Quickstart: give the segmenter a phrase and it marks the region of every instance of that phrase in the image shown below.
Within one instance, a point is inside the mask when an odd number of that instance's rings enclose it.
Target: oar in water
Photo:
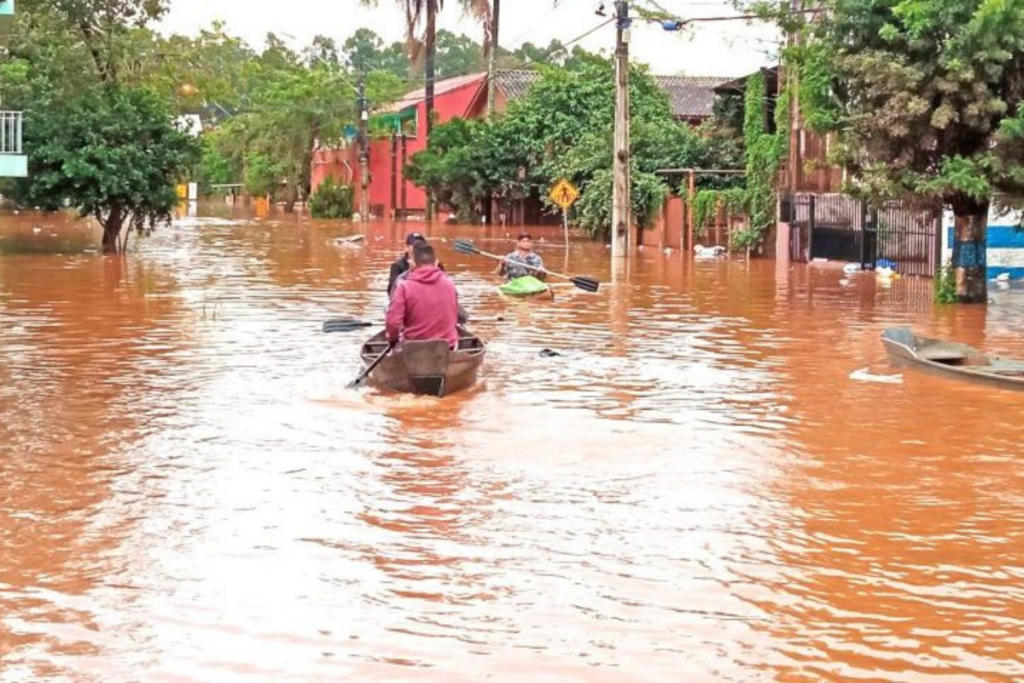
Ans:
[[[329,319],[323,323],[323,333],[348,332],[372,327],[375,323],[348,318]]]
[[[367,368],[363,370],[357,378],[347,385],[346,389],[354,389],[359,388],[376,368],[392,350],[394,346],[394,342],[389,342],[385,349]]]
[[[471,241],[460,239],[455,241],[454,248],[457,252],[466,254],[481,255],[518,266],[528,270],[549,274],[569,281],[582,290],[592,292],[597,292],[601,283],[593,278],[585,276],[572,277],[555,272],[545,268],[536,267],[515,261],[511,261],[505,257],[483,251],[476,247]]]

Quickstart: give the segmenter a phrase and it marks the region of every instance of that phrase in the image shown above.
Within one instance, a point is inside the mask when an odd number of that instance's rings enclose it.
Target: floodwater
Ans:
[[[902,280],[886,285],[830,268],[741,261],[696,262],[648,248],[614,274],[604,246],[574,240],[567,256],[558,231],[537,230],[548,266],[609,281],[596,295],[561,286],[553,303],[504,300],[494,293],[493,263],[449,249],[456,234],[497,252],[511,245],[503,228],[439,227],[431,231],[490,350],[479,388],[440,400],[344,390],[357,371],[361,334],[324,335],[320,324],[333,315],[381,320],[388,267],[408,226],[321,224],[284,219],[186,218],[144,241],[124,260],[82,251],[99,241],[90,230],[46,218],[4,215],[0,225],[0,681],[850,681],[1024,681],[1024,395],[891,368],[877,337],[893,323],[1024,358],[1024,289],[995,290],[989,308],[933,309],[928,281]],[[361,246],[333,247],[331,237],[365,233]],[[901,384],[850,379],[866,367],[868,379],[902,373]]]

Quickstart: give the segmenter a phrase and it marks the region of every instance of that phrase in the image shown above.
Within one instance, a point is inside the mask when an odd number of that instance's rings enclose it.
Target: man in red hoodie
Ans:
[[[394,342],[401,340],[411,341],[444,339],[453,348],[457,347],[459,336],[457,328],[459,306],[457,293],[454,283],[438,266],[435,251],[429,244],[422,242],[415,245],[413,252],[412,268],[407,277],[399,281],[392,295],[386,318],[387,340]]]

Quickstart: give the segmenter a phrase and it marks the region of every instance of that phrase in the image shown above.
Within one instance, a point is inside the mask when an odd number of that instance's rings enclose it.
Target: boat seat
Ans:
[[[927,360],[939,362],[948,362],[961,360],[965,360],[969,354],[958,345],[936,344],[932,344],[917,350],[918,356]]]

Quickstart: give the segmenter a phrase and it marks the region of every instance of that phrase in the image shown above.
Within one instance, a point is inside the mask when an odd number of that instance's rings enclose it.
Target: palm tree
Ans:
[[[406,19],[406,34],[410,61],[417,64],[422,54],[424,67],[426,120],[424,125],[428,140],[432,129],[436,70],[436,27],[437,15],[443,8],[444,0],[396,0],[403,8]],[[485,28],[484,48],[486,53],[490,48],[491,14],[491,0],[457,0],[465,14],[480,22]],[[425,19],[422,39],[417,32],[420,21]],[[376,6],[379,0],[360,0],[365,5]]]

